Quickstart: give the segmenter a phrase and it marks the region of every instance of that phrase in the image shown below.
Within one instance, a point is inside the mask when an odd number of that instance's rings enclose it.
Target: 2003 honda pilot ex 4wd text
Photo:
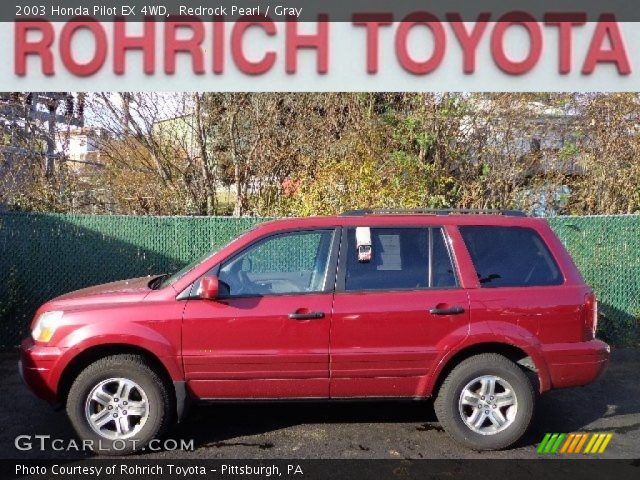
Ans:
[[[546,221],[506,210],[479,214],[457,211],[379,211],[363,210],[339,216],[280,220],[261,224],[222,249],[172,275],[123,281],[84,289],[54,299],[40,307],[33,320],[31,337],[21,344],[21,368],[24,379],[39,397],[64,406],[79,436],[112,453],[127,453],[141,447],[184,416],[188,402],[222,400],[390,398],[394,399],[422,399],[434,396],[437,418],[452,437],[468,447],[481,450],[506,448],[520,439],[532,420],[536,395],[554,388],[581,386],[593,381],[606,369],[610,347],[595,338],[598,312],[594,295]]]

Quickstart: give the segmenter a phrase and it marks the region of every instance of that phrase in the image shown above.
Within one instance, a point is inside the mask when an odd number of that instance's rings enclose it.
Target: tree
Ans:
[[[90,108],[95,121],[110,133],[102,139],[100,147],[107,160],[107,181],[118,211],[125,213],[186,214],[215,214],[215,190],[211,187],[215,182],[215,167],[210,158],[207,146],[207,132],[202,128],[201,95],[181,93],[153,93],[98,93],[91,96]]]
[[[613,94],[594,94],[580,97],[575,101],[582,120],[577,129],[578,142],[575,147],[577,162],[582,171],[571,183],[572,193],[569,208],[572,213],[593,214],[640,213],[640,128],[638,124],[640,117],[640,96],[635,93],[615,93]]]
[[[49,92],[45,93],[33,92],[0,93],[0,202],[12,208],[32,210],[66,210],[69,206],[69,201],[72,195],[73,179],[66,178],[65,151],[71,127],[84,125],[84,94],[74,94],[67,92]]]
[[[104,170],[87,187],[104,193],[105,202],[92,210],[124,213],[209,215],[224,214],[268,216],[335,212],[354,207],[415,207],[518,208],[541,214],[637,212],[640,208],[639,134],[637,125],[640,103],[638,94],[476,93],[96,93],[89,100],[91,122],[109,133],[100,138],[100,149],[105,162]],[[72,206],[63,196],[75,188],[73,175],[65,175],[63,154],[49,155],[47,108],[43,108],[39,128],[21,127],[24,134],[15,136],[5,124],[5,145],[35,145],[32,165],[40,165],[29,189],[15,189],[13,206],[68,211]],[[51,176],[51,159],[55,157],[55,175]],[[55,112],[65,118],[61,103]],[[61,132],[61,120],[52,123]]]

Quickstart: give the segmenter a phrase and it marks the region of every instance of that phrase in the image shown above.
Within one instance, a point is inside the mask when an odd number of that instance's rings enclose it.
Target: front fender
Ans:
[[[50,373],[49,382],[56,390],[63,373],[69,365],[76,357],[89,349],[100,346],[126,346],[145,351],[155,357],[163,364],[173,381],[184,381],[184,373],[180,359],[179,344],[179,322],[177,326],[177,338],[173,329],[164,324],[165,329],[161,331],[141,323],[113,321],[108,324],[98,323],[88,324],[74,330],[58,343],[61,354]]]

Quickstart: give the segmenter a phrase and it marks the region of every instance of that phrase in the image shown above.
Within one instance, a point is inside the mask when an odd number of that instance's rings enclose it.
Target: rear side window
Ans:
[[[528,228],[489,226],[464,226],[459,228],[465,243],[470,254],[482,287],[516,287],[558,285],[564,281],[555,261],[540,236],[533,230]]]
[[[347,265],[345,279],[345,291],[387,290],[406,290],[430,288],[446,288],[455,287],[457,283],[450,255],[440,228],[370,228],[372,253],[370,261],[359,261],[356,246],[355,229],[351,228],[348,233]]]

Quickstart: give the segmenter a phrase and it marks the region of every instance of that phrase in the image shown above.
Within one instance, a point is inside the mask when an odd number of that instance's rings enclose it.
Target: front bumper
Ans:
[[[18,365],[19,371],[22,378],[26,385],[31,389],[34,394],[50,403],[55,404],[57,400],[55,388],[55,382],[52,378],[52,370],[61,355],[60,349],[56,347],[37,345],[31,338],[27,338],[21,343],[20,350],[20,359]]]
[[[562,388],[586,385],[593,382],[603,374],[609,364],[610,350],[609,345],[599,340],[595,339],[587,342],[543,345],[543,353],[549,369],[551,388]]]

